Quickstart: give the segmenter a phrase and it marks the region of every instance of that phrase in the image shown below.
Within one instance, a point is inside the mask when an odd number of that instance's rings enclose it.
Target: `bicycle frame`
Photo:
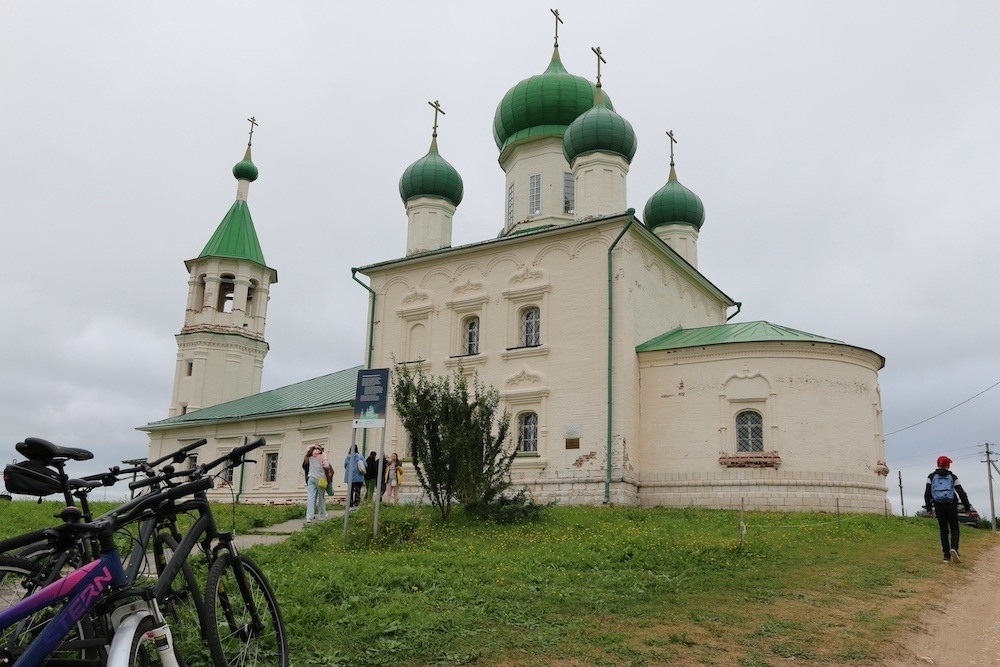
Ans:
[[[89,563],[48,585],[0,613],[0,628],[5,629],[44,609],[55,605],[68,597],[66,604],[31,643],[15,663],[19,667],[33,667],[41,665],[48,655],[59,645],[60,641],[95,605],[110,588],[124,584],[125,576],[117,549],[101,555],[99,559]]]

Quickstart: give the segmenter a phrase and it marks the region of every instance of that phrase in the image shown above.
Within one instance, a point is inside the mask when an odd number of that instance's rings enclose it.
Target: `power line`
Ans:
[[[1000,385],[1000,380],[989,387],[953,406],[937,414],[911,425],[886,434],[886,437],[902,432],[932,420],[945,414],[976,398],[990,390]]]

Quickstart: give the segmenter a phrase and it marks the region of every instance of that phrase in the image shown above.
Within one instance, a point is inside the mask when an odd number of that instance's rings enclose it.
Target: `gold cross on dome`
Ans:
[[[666,132],[670,142],[670,166],[674,166],[674,146],[677,142],[673,134],[672,130]]]
[[[607,64],[606,60],[602,54],[601,48],[599,47],[592,47],[592,50],[596,55],[598,59],[597,69],[597,73],[596,86],[601,88],[601,63]]]
[[[445,113],[441,107],[439,102],[440,101],[436,100],[432,102],[428,101],[428,104],[434,108],[435,110],[433,129],[433,137],[437,137],[438,117],[438,113],[445,116]]]
[[[248,146],[252,146],[252,135],[254,131],[255,126],[259,125],[257,121],[255,120],[255,116],[252,116],[246,120],[251,123],[248,142]]]
[[[558,49],[558,34],[559,24],[564,23],[559,14],[558,9],[550,9],[550,12],[554,15],[555,19],[555,37],[554,46]]]

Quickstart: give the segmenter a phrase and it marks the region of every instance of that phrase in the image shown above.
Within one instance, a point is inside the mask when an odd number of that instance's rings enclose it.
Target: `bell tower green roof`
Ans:
[[[267,266],[256,234],[252,218],[247,203],[248,185],[258,177],[258,170],[251,160],[251,150],[248,144],[244,159],[234,166],[233,173],[238,181],[237,198],[218,226],[197,259],[208,257],[219,257],[250,261],[265,267]]]

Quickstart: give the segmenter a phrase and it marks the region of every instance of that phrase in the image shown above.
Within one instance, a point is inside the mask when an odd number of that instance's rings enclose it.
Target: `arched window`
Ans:
[[[538,418],[536,413],[532,412],[525,412],[518,415],[518,451],[525,452],[538,452]]]
[[[220,278],[218,301],[216,309],[218,312],[231,313],[233,309],[233,301],[235,293],[235,276],[228,274],[223,274]]]
[[[762,416],[757,412],[748,410],[739,413],[736,418],[737,448],[738,452],[764,452]]]
[[[478,317],[472,316],[463,321],[463,354],[468,355],[475,355],[480,353],[480,321]]]
[[[536,307],[530,307],[522,310],[520,319],[521,331],[521,345],[525,347],[531,347],[541,345],[540,324],[540,310]]]

